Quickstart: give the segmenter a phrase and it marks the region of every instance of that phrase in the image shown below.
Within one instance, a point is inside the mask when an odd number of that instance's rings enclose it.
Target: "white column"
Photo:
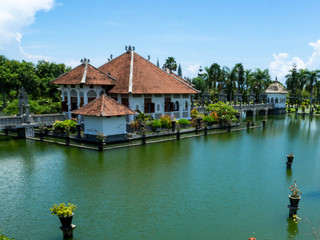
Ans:
[[[67,102],[68,110],[68,119],[71,119],[71,100],[70,93],[69,89],[67,90],[67,94],[68,104]]]
[[[77,104],[78,110],[80,107],[80,93],[81,92],[77,91]]]
[[[83,95],[84,101],[84,105],[88,104],[88,102],[87,91],[89,90],[85,89],[84,88]]]

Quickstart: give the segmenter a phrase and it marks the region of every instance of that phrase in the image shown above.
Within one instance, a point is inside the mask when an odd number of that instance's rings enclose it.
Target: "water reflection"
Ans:
[[[290,218],[287,218],[288,227],[287,228],[288,235],[288,239],[294,239],[297,234],[299,234],[299,233],[298,223],[294,222],[293,219],[293,218],[288,217]]]
[[[290,182],[291,184],[292,180],[292,169],[286,169],[286,176],[287,182]]]

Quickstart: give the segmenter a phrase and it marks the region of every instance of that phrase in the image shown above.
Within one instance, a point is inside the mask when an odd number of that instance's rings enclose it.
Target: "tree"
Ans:
[[[256,99],[259,99],[259,96],[262,91],[263,90],[264,90],[272,83],[270,75],[268,69],[262,70],[258,68],[257,68],[255,72],[254,73],[254,79],[252,87],[253,87],[253,90],[256,95]]]
[[[205,67],[206,75],[206,81],[209,88],[209,89],[213,89],[213,99],[215,102],[215,97],[216,85],[219,80],[221,77],[221,72],[220,65],[216,64],[218,63],[214,63],[208,68],[209,67]]]
[[[248,102],[248,92],[250,88],[251,85],[252,87],[254,80],[254,75],[251,69],[246,69],[245,72],[245,80],[246,90],[243,94],[243,100]]]
[[[172,73],[172,71],[176,71],[177,69],[177,64],[175,58],[171,57],[168,57],[165,62],[163,66],[163,69],[169,69]]]
[[[307,86],[305,86],[309,89],[310,93],[310,113],[312,113],[313,94],[313,85],[317,83],[319,78],[320,78],[320,71],[318,70],[314,71],[307,71],[305,75],[306,77]]]
[[[298,98],[299,90],[299,83],[300,85],[299,78],[299,73],[298,73],[296,64],[293,64],[293,66],[291,70],[289,71],[290,73],[285,76],[286,78],[286,85],[289,92],[289,96],[294,98],[296,99]]]
[[[157,61],[157,67],[160,67],[159,60],[158,58]]]
[[[179,64],[177,73],[178,75],[178,76],[182,77],[182,71],[181,64]]]

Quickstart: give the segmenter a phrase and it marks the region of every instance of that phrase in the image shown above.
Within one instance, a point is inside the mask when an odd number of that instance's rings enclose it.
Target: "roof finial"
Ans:
[[[150,55],[148,55],[148,62],[151,58]]]
[[[82,58],[80,62],[83,64],[90,63],[90,60],[85,58],[83,60]]]
[[[277,77],[276,75],[275,81],[277,84],[278,80]]]
[[[135,48],[133,45],[132,48],[130,44],[129,46],[125,46],[125,49],[127,53],[131,52],[135,50]]]

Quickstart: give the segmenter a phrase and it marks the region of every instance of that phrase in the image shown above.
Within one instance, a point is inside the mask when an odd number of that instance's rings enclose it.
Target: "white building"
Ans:
[[[104,94],[103,93],[100,97],[94,100],[83,106],[79,109],[74,111],[73,113],[82,115],[84,119],[84,131],[85,139],[90,140],[95,140],[98,133],[103,133],[103,135],[107,135],[107,141],[119,141],[127,139],[126,124],[126,116],[130,115],[134,115],[136,112],[133,111]]]
[[[71,118],[71,111],[75,110],[93,100],[101,95],[103,90],[112,98],[133,110],[139,110],[158,119],[163,115],[167,114],[178,119],[182,118],[189,119],[190,115],[191,98],[193,94],[197,94],[199,92],[192,87],[190,83],[178,76],[168,71],[163,70],[144,58],[136,54],[130,46],[125,53],[96,69],[85,60],[82,64],[65,74],[54,80],[53,83],[61,85],[62,97],[62,110]],[[127,123],[134,119],[134,116],[127,116]]]
[[[270,85],[266,90],[265,92],[266,96],[266,102],[270,104],[274,104],[274,113],[285,113],[286,103],[286,96],[288,92],[287,91],[284,86],[279,83],[279,82],[276,81]]]

